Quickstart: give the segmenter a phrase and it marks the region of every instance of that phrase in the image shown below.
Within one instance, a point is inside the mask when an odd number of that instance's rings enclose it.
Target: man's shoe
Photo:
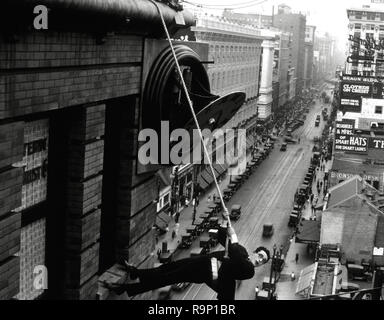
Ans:
[[[133,280],[134,280],[138,279],[137,268],[130,264],[125,260],[124,259],[124,264],[127,274],[127,278]]]
[[[104,281],[102,282],[105,287],[111,291],[112,291],[118,295],[119,295],[123,294],[126,290],[125,287],[125,283],[121,284],[122,283],[110,283],[106,281]]]

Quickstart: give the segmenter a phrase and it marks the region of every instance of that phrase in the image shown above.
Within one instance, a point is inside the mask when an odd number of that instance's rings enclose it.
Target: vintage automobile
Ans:
[[[284,142],[289,143],[290,143],[294,144],[298,142],[297,140],[293,138],[288,136],[284,136]]]
[[[183,234],[181,237],[181,242],[179,246],[182,249],[186,249],[191,247],[192,243],[192,235],[190,234]]]
[[[265,223],[263,226],[263,231],[262,236],[265,237],[270,237],[272,236],[274,232],[274,228],[272,223]]]
[[[300,221],[301,216],[301,212],[296,210],[293,210],[290,215],[288,225],[290,227],[296,227]]]
[[[236,204],[232,206],[230,214],[230,219],[233,220],[237,221],[240,218],[241,214],[241,206],[237,204]]]
[[[230,200],[233,194],[233,190],[231,189],[224,189],[223,192],[223,198],[225,202],[226,200],[226,202]]]
[[[353,264],[349,264],[347,265],[348,273],[348,277],[353,280],[361,280],[366,281],[371,279],[372,278],[372,274],[366,271],[368,270],[364,267],[365,266]]]
[[[286,151],[287,149],[287,143],[282,143],[281,148],[280,146],[280,151]]]

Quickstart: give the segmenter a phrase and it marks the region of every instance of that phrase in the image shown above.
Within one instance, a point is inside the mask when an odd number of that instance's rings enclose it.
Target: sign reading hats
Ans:
[[[345,151],[361,153],[366,153],[368,146],[368,138],[357,135],[354,131],[354,120],[348,120],[344,119],[346,120],[336,122],[335,145],[335,151]]]

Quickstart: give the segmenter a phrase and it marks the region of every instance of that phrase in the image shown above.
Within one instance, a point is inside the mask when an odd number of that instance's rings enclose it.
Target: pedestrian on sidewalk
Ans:
[[[257,285],[255,288],[255,299],[259,298],[258,297],[259,292],[259,288]]]
[[[177,237],[179,233],[179,229],[180,225],[181,224],[177,223],[176,222],[174,230],[175,234],[175,237]]]
[[[300,254],[296,253],[295,259],[296,265],[298,263],[299,259],[299,255]]]
[[[214,203],[216,200],[216,194],[214,193],[212,198]]]
[[[295,279],[295,275],[294,271],[292,271],[291,276],[291,281],[294,281]]]

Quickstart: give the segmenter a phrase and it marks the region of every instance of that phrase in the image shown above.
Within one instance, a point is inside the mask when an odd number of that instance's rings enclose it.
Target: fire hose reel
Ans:
[[[161,132],[161,121],[169,121],[169,131],[182,128],[190,132],[190,137],[193,137],[193,131],[196,127],[189,107],[188,102],[176,69],[176,64],[173,58],[171,48],[165,47],[156,58],[153,62],[147,76],[143,93],[141,123],[143,129],[149,128],[155,130],[159,135]],[[182,69],[183,75],[201,130],[208,129],[212,131],[221,127],[232,118],[243,104],[246,97],[244,92],[236,92],[220,97],[211,93],[208,75],[197,53],[189,47],[178,43],[174,48],[178,61]],[[163,165],[174,165],[168,163],[160,164]],[[170,146],[175,143],[170,141]],[[192,143],[189,150],[193,149]],[[161,150],[161,144],[158,149]]]

